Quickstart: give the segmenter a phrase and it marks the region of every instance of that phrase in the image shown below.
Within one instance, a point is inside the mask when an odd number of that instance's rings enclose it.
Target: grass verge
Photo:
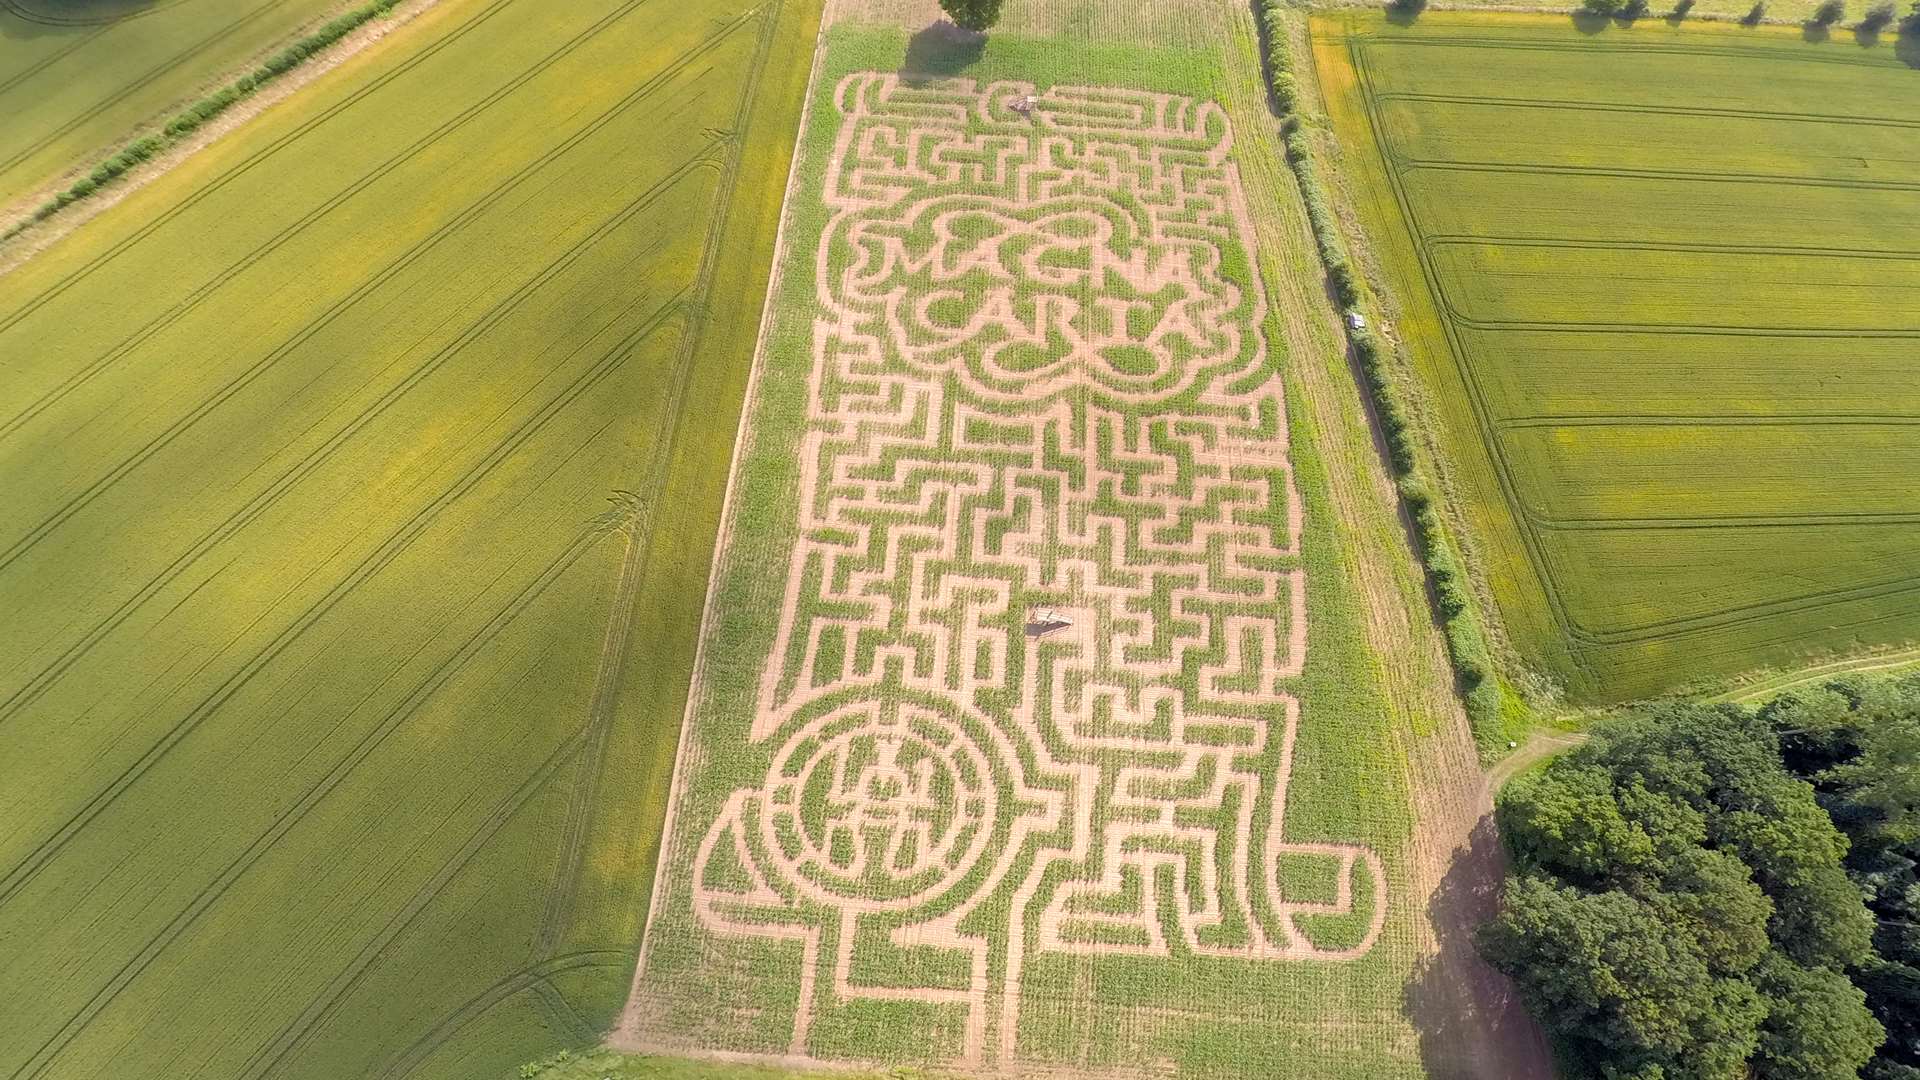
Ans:
[[[1444,524],[1438,486],[1432,483],[1396,366],[1392,346],[1365,321],[1370,313],[1377,323],[1379,308],[1347,249],[1329,191],[1322,182],[1307,133],[1302,127],[1302,99],[1292,54],[1293,8],[1283,0],[1259,0],[1265,61],[1275,104],[1281,114],[1287,159],[1300,186],[1309,221],[1335,299],[1347,314],[1347,338],[1379,427],[1400,500],[1405,509],[1476,740],[1484,758],[1498,757],[1525,734],[1531,720],[1521,699],[1504,685],[1489,645],[1485,619],[1461,557]]]

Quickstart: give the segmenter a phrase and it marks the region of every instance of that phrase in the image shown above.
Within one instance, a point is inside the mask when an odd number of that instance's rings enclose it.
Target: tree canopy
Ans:
[[[1805,781],[1788,774],[1771,720],[1739,708],[1662,702],[1601,725],[1589,743],[1502,790],[1497,814],[1515,859],[1501,914],[1482,929],[1482,951],[1491,963],[1514,978],[1530,1007],[1574,1061],[1611,1080],[1784,1080],[1853,1076],[1883,1040],[1883,1029],[1846,973],[1871,962],[1874,924],[1843,864],[1849,845]]]
[[[1815,785],[1817,800],[1851,842],[1844,863],[1853,885],[1874,918],[1873,955],[1851,972],[1856,984],[1866,992],[1868,1004],[1888,1032],[1886,1042],[1861,1074],[1873,1080],[1920,1080],[1920,674],[1892,680],[1841,680],[1776,698],[1758,712],[1779,738],[1787,770]]]
[[[983,33],[992,27],[999,19],[1004,0],[939,0],[941,8],[956,26],[978,33]]]

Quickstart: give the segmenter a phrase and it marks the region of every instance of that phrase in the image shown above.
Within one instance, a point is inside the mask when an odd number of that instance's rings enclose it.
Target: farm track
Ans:
[[[1508,429],[1576,427],[1604,427],[1679,426],[1685,427],[1804,426],[1899,426],[1920,425],[1920,414],[1868,414],[1778,413],[1746,415],[1601,414],[1591,415],[1553,415],[1506,417],[1498,421],[1501,426]]]
[[[1779,49],[1721,44],[1694,46],[1678,44],[1618,43],[1583,39],[1576,42],[1519,39],[1511,37],[1479,37],[1464,35],[1449,35],[1445,37],[1412,37],[1396,38],[1394,44],[1436,48],[1504,49],[1523,51],[1589,54],[1596,52],[1610,52],[1637,55],[1661,55],[1709,58],[1740,56],[1771,60],[1780,57]],[[1874,59],[1852,56],[1846,53],[1822,52],[1795,56],[1795,62],[1831,64],[1859,67],[1884,67]]]
[[[1869,250],[1788,245],[1716,244],[1656,241],[1643,239],[1627,240],[1567,239],[1550,237],[1428,234],[1423,241],[1431,247],[1472,246],[1535,248],[1554,250],[1619,251],[1635,252],[1652,251],[1694,254],[1770,255],[1905,262],[1920,261],[1920,251],[1902,250]],[[1563,324],[1581,327],[1588,324]]]
[[[1836,585],[1724,607],[1715,613],[1639,621],[1631,626],[1600,629],[1588,625],[1568,599],[1555,562],[1542,548],[1538,532],[1573,533],[1628,530],[1795,529],[1826,526],[1912,526],[1920,514],[1895,512],[1827,513],[1762,512],[1714,515],[1568,517],[1545,514],[1523,501],[1502,431],[1532,427],[1633,425],[1634,417],[1578,417],[1561,426],[1550,415],[1500,419],[1473,352],[1459,336],[1460,331],[1638,335],[1823,340],[1909,340],[1920,336],[1920,328],[1860,326],[1857,321],[1819,326],[1740,323],[1503,319],[1468,313],[1451,293],[1452,278],[1434,261],[1447,248],[1526,248],[1610,253],[1661,252],[1689,255],[1861,260],[1912,264],[1920,252],[1785,244],[1724,244],[1429,233],[1424,230],[1402,174],[1426,170],[1699,182],[1829,187],[1846,190],[1920,190],[1920,183],[1745,172],[1418,158],[1401,153],[1390,135],[1392,124],[1381,108],[1386,103],[1465,105],[1578,113],[1589,103],[1378,89],[1369,56],[1375,38],[1355,32],[1345,46],[1391,196],[1413,235],[1412,251],[1441,314],[1440,328],[1504,500],[1522,524],[1516,531],[1559,634],[1584,646],[1629,646],[1809,612],[1829,606],[1905,596],[1920,586],[1920,578],[1906,577],[1855,586]],[[1546,43],[1463,35],[1447,37],[1394,37],[1392,46],[1586,51],[1595,48],[1690,56],[1771,55],[1778,50],[1707,47]],[[1651,116],[1706,117],[1911,128],[1914,120],[1779,110],[1600,103],[1593,110]],[[1909,417],[1731,417],[1699,417],[1703,424],[1749,425],[1911,423]],[[1796,52],[1796,59],[1857,64],[1872,61]],[[1658,418],[1654,424],[1682,424],[1678,418]]]
[[[105,31],[96,31],[90,34],[77,38],[67,48],[51,54],[39,62],[21,69],[12,76],[4,80],[0,80],[0,95],[4,93],[82,48],[100,36]]]
[[[1684,169],[1652,169],[1546,164],[1514,164],[1492,161],[1399,158],[1393,162],[1403,169],[1554,176],[1572,176],[1632,180],[1692,181],[1707,184],[1750,184],[1786,187],[1808,187],[1866,191],[1920,191],[1920,182],[1846,180],[1808,175],[1746,174]]]
[[[1579,113],[1618,113],[1630,115],[1733,118],[1910,129],[1920,129],[1920,122],[1909,118],[1860,116],[1855,114],[1812,113],[1612,102],[1601,100],[1563,100],[1528,98],[1510,98],[1401,91],[1375,94],[1377,102],[1407,102],[1480,106],[1529,110],[1549,110]]]

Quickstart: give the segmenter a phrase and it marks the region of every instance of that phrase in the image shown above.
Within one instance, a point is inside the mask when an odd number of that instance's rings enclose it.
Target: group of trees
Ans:
[[[1859,30],[1872,35],[1879,35],[1898,21],[1901,36],[1920,36],[1920,0],[1915,0],[1909,13],[1903,17],[1898,16],[1893,0],[1883,0],[1869,8],[1856,25]],[[1808,21],[1810,25],[1824,29],[1837,25],[1844,19],[1846,10],[1844,0],[1823,0]]]
[[[1920,691],[1920,678],[1877,685],[1843,682],[1778,700],[1761,710],[1682,703],[1647,705],[1597,727],[1590,742],[1502,791],[1497,814],[1514,859],[1501,913],[1481,930],[1481,952],[1515,982],[1570,1064],[1611,1080],[1795,1080],[1863,1075],[1874,1080],[1920,1080]]]
[[[1865,1073],[1871,1080],[1920,1080],[1920,676],[1876,682],[1842,682],[1779,698],[1759,711],[1779,739],[1788,773],[1813,784],[1816,799],[1850,843],[1843,864],[1875,920],[1872,957],[1853,974],[1887,1033],[1887,1042]]]
[[[1903,17],[1899,16],[1893,0],[1882,0],[1869,8],[1857,24],[1858,29],[1868,34],[1878,35],[1898,22],[1898,32],[1903,36],[1920,36],[1920,0],[1915,0],[1909,13]],[[1589,13],[1631,20],[1647,15],[1650,10],[1649,0],[1582,0],[1584,9]],[[1808,19],[1806,24],[1825,30],[1838,25],[1846,16],[1845,0],[1822,0]],[[1767,8],[1765,0],[1757,0],[1741,22],[1754,26],[1764,20]],[[1673,10],[1674,17],[1683,18],[1691,9],[1693,0],[1679,0]],[[1392,0],[1396,4],[1404,4],[1407,0]]]

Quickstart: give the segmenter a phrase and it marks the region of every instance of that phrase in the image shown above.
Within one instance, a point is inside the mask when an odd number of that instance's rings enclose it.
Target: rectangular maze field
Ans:
[[[1404,793],[1378,758],[1391,744],[1329,544],[1334,532],[1312,448],[1294,444],[1292,367],[1276,325],[1256,209],[1272,202],[1247,181],[1240,162],[1279,161],[1253,77],[1232,112],[1208,58],[995,36],[987,59],[950,78],[902,76],[902,33],[840,26],[830,36],[790,200],[775,308],[749,400],[645,948],[621,1041],[634,1047],[822,1061],[921,1062],[990,1069],[1205,1075],[1208,1060],[1243,1060],[1263,1076],[1414,1075],[1419,1060],[1398,993],[1414,961]]]

